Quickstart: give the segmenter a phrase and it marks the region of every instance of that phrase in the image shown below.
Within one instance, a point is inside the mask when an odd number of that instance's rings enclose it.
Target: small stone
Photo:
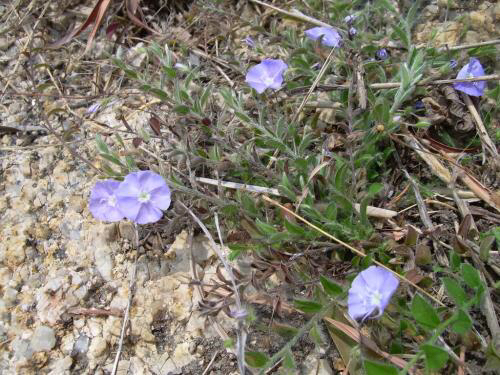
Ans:
[[[19,292],[15,289],[10,287],[8,287],[4,289],[4,292],[3,299],[7,307],[12,307],[14,304],[16,300],[18,293]]]
[[[134,226],[131,222],[127,221],[121,221],[119,224],[119,232],[121,237],[128,240],[132,243],[134,243],[135,239],[135,230]]]
[[[95,265],[97,269],[105,281],[112,281],[112,274],[113,264],[110,248],[106,246],[102,246],[94,249],[94,257]]]
[[[73,348],[71,354],[72,357],[83,356],[86,354],[89,348],[89,344],[90,340],[88,336],[81,334],[74,343]]]
[[[53,362],[51,366],[50,367],[51,371],[47,374],[50,375],[59,375],[63,374],[68,373],[73,363],[73,360],[70,355],[65,357],[57,360],[58,361]]]
[[[102,356],[106,353],[108,348],[108,344],[106,340],[102,337],[96,337],[94,338],[93,338],[89,348],[88,357],[94,359]]]
[[[196,342],[194,341],[193,341],[189,344],[189,348],[188,350],[190,354],[195,354],[196,352],[197,346],[198,346]]]
[[[47,326],[39,326],[35,331],[31,339],[31,347],[35,352],[44,351],[49,351],[55,346],[56,342],[56,338],[55,333],[53,329]]]
[[[33,355],[33,350],[31,346],[30,345],[29,341],[20,337],[16,337],[13,341],[11,345],[12,352],[14,353],[15,358],[19,359],[22,358],[29,358]]]

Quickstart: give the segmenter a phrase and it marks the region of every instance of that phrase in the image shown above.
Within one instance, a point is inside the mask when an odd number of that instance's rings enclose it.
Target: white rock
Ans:
[[[56,338],[55,333],[53,329],[47,326],[39,326],[35,331],[31,339],[31,347],[35,352],[44,351],[49,351],[55,346],[56,342]]]

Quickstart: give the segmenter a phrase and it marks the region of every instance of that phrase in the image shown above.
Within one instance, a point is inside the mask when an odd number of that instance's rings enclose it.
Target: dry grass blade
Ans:
[[[91,24],[92,24],[95,20],[96,24],[92,33],[95,37],[95,33],[106,10],[110,3],[110,0],[99,0],[88,17],[83,24],[78,27],[76,27],[70,32],[62,38],[49,46],[49,48],[57,48],[65,44],[70,41],[77,36],[82,32]],[[89,37],[86,50],[92,42],[93,37]]]
[[[356,329],[348,325],[325,316],[324,320],[328,323],[332,325],[343,332],[355,341],[364,345],[369,349],[374,352],[378,355],[391,362],[397,366],[403,368],[407,365],[406,361],[398,357],[392,356],[378,348],[375,342],[365,336],[361,337],[360,332]]]
[[[476,123],[477,132],[481,140],[484,149],[493,156],[494,160],[497,165],[500,165],[499,156],[495,145],[489,136],[478,112],[476,108],[467,94],[463,94],[462,96],[466,105],[468,109],[472,115]],[[486,158],[486,151],[484,156]]]
[[[126,3],[127,14],[129,18],[135,25],[145,29],[154,34],[160,35],[159,34],[159,33],[151,28],[146,24],[142,21],[135,15],[138,9],[140,12],[139,4],[140,0],[127,0]]]
[[[306,220],[306,219],[292,211],[278,202],[266,196],[261,196],[264,200],[280,208],[306,224],[307,225],[312,228],[334,241],[350,250],[356,254],[362,257],[366,257],[366,254],[350,245],[342,241]],[[385,269],[395,275],[399,279],[409,284],[419,291],[424,294],[438,304],[444,307],[445,305],[435,297],[405,277],[400,275],[380,262],[373,260],[373,263]]]

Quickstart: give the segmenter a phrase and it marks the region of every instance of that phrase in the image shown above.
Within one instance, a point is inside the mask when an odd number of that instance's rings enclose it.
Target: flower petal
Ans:
[[[165,187],[167,186],[165,181],[162,176],[158,174],[151,171],[145,170],[147,171],[143,171],[135,172],[137,176],[141,191],[145,191],[150,192],[158,188]]]
[[[169,208],[171,201],[171,194],[170,189],[166,186],[162,186],[150,192],[151,196],[150,201],[154,206],[160,209],[165,210]]]
[[[125,196],[117,196],[117,204],[124,216],[128,219],[135,222],[138,214],[141,207],[141,202],[139,202],[137,198],[133,197]]]
[[[136,171],[127,175],[124,180],[120,183],[119,187],[116,192],[116,195],[118,199],[121,197],[137,197],[141,191],[138,176]]]
[[[342,37],[335,29],[327,27],[315,27],[305,31],[305,35],[312,40],[316,40],[322,38],[322,44],[331,47],[339,47],[341,42]]]
[[[102,221],[113,222],[123,219],[124,215],[114,201],[115,199],[115,193],[120,183],[119,181],[111,180],[97,181],[91,192],[89,199],[89,209],[94,217]]]
[[[145,203],[140,206],[140,209],[136,217],[135,221],[139,224],[146,224],[155,222],[161,219],[163,215],[163,213],[160,209],[156,208],[153,204],[149,203]]]

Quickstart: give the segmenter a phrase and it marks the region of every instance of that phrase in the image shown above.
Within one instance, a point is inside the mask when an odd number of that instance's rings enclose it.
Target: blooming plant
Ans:
[[[161,176],[151,171],[140,171],[130,173],[126,176],[123,182],[112,180],[98,181],[92,190],[90,198],[89,208],[94,217],[101,220],[110,222],[119,221],[125,217],[138,224],[143,224],[152,223],[160,220],[163,214],[162,210],[167,210],[171,203],[170,190]]]
[[[399,280],[389,271],[384,268],[377,266],[372,266],[359,273],[353,281],[348,296],[348,313],[351,318],[355,320],[361,319],[364,320],[371,316],[376,317],[380,317],[388,304],[392,296],[396,290],[399,284]]]
[[[376,59],[381,61],[386,60],[389,58],[389,54],[385,48],[384,48],[376,51]]]
[[[115,194],[120,182],[113,180],[103,180],[96,183],[91,193],[89,203],[89,209],[94,217],[100,220],[110,222],[118,221],[124,218],[124,215],[117,205],[117,199]]]
[[[460,70],[456,78],[459,79],[463,79],[479,77],[485,75],[484,70],[480,62],[477,58],[471,58],[468,63]],[[482,96],[486,87],[486,81],[478,81],[476,82],[462,82],[454,83],[454,88],[459,91],[463,92],[471,96]]]
[[[322,44],[329,47],[335,47],[337,48],[341,46],[342,37],[335,29],[327,27],[315,27],[305,31],[305,35],[312,40],[316,40],[321,39]]]
[[[265,59],[259,64],[249,69],[246,76],[246,81],[250,87],[254,88],[259,94],[263,93],[266,89],[270,88],[277,90],[282,87],[284,73],[289,66],[279,59]]]

